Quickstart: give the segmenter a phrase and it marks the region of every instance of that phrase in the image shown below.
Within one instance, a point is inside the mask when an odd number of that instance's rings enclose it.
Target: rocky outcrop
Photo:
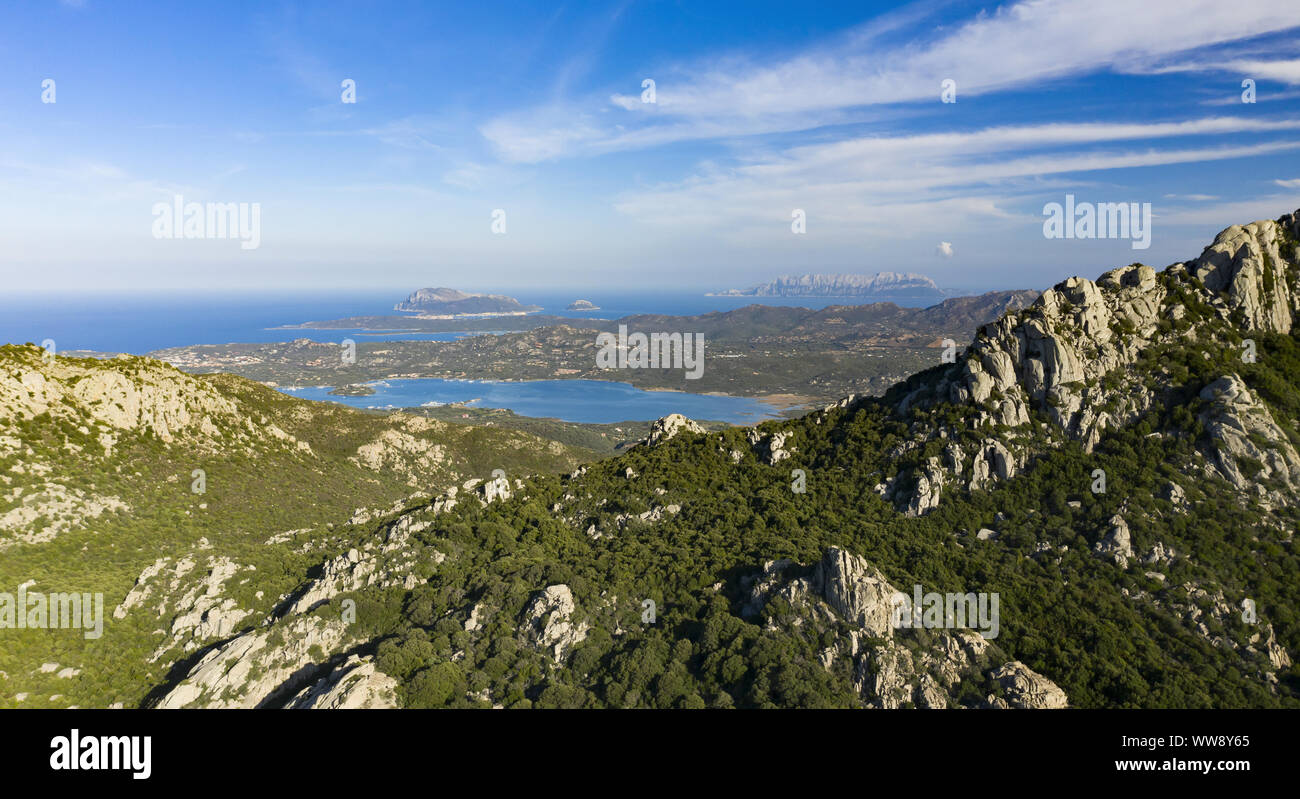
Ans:
[[[341,645],[345,637],[345,624],[340,621],[328,621],[312,615],[289,620],[283,627],[264,628],[246,633],[211,651],[200,660],[185,678],[157,703],[158,708],[206,707],[211,708],[239,708],[272,707],[296,693],[324,667],[324,658]]]
[[[306,613],[342,594],[373,587],[384,588],[400,586],[409,590],[418,584],[418,579],[411,573],[416,561],[416,551],[408,545],[412,534],[427,528],[431,524],[430,517],[442,511],[438,502],[426,510],[404,514],[383,528],[382,538],[377,537],[326,562],[319,577],[311,582],[299,595],[288,610],[288,615]],[[432,551],[425,556],[435,563],[441,563],[445,557],[441,552]]]
[[[231,452],[313,454],[310,445],[293,437],[257,411],[251,410],[209,380],[192,376],[160,361],[123,355],[102,360],[56,356],[34,346],[0,346],[0,457],[20,453],[20,461],[7,468],[2,482],[10,488],[0,498],[0,506],[8,506],[0,518],[0,551],[16,544],[43,544],[68,531],[88,529],[108,513],[127,513],[133,509],[119,497],[91,492],[93,481],[78,487],[42,477],[66,473],[72,459],[93,463],[110,461],[126,445],[158,440],[171,448],[180,448],[192,458],[193,468],[201,468],[206,455]],[[23,422],[42,417],[43,437],[23,432]],[[180,482],[175,474],[168,482]],[[197,510],[207,508],[200,500]]]
[[[481,484],[477,489],[481,502],[485,505],[497,500],[503,501],[511,498],[512,490],[509,482],[505,476],[497,476]]]
[[[1080,441],[1090,453],[1106,430],[1131,423],[1159,402],[1159,374],[1137,381],[1129,371],[1150,346],[1213,333],[1196,328],[1205,321],[1230,324],[1242,331],[1290,332],[1297,301],[1300,212],[1279,219],[1225,229],[1197,260],[1171,266],[1161,275],[1147,265],[1134,264],[1105,272],[1096,282],[1075,276],[1044,292],[1028,309],[1008,314],[982,327],[956,364],[928,380],[913,384],[895,405],[899,415],[947,401],[975,406],[966,426],[974,431],[1000,426],[1006,430],[990,440],[1001,450],[977,454],[966,486],[974,491],[1015,473],[1014,440],[1040,433],[1029,428],[1032,413],[1039,413],[1051,423],[1046,435],[1060,434]],[[1266,473],[1290,482],[1295,471],[1292,451],[1261,404],[1237,386],[1217,386],[1218,391],[1239,399],[1235,408],[1220,406],[1204,420],[1218,426],[1229,448],[1249,458],[1267,461]],[[915,466],[912,494],[892,496],[900,510],[919,515],[935,507],[944,488],[954,482],[931,461]],[[1247,429],[1283,444],[1274,456],[1248,445]],[[1244,488],[1240,467],[1229,457],[1216,467],[1239,488]],[[1189,322],[1189,304],[1201,315]],[[1175,323],[1194,326],[1180,332]]]
[[[1171,593],[1155,595],[1139,592],[1131,594],[1125,589],[1124,593],[1132,599],[1144,601],[1155,608],[1167,609],[1173,617],[1189,625],[1193,632],[1217,649],[1247,656],[1237,668],[1253,671],[1256,677],[1275,691],[1280,677],[1275,673],[1292,665],[1291,655],[1278,642],[1272,624],[1263,619],[1263,611],[1247,598],[1236,605],[1230,601],[1220,585],[1188,582],[1173,587]],[[1243,624],[1256,628],[1247,639],[1232,632]]]
[[[1122,568],[1126,568],[1129,560],[1134,557],[1129,527],[1121,515],[1116,514],[1108,521],[1109,531],[1095,545],[1096,550],[1100,555],[1113,559]]]
[[[975,455],[972,462],[971,477],[968,487],[972,490],[982,489],[995,480],[1007,480],[1017,473],[1017,460],[1009,448],[999,440],[990,438],[985,440]]]
[[[0,407],[25,420],[46,412],[67,418],[82,417],[110,436],[100,443],[110,452],[117,431],[147,431],[167,443],[190,433],[195,440],[220,437],[220,428],[243,428],[252,433],[252,424],[239,417],[237,404],[205,382],[158,361],[122,355],[107,361],[45,356],[45,350],[33,347],[9,348],[0,368]]]
[[[238,575],[256,571],[252,566],[242,567],[226,556],[207,556],[191,553],[174,560],[170,557],[160,558],[142,571],[131,590],[113,612],[114,619],[123,620],[131,614],[147,610],[164,624],[154,633],[164,636],[146,662],[155,663],[178,646],[182,652],[195,651],[207,643],[233,635],[254,612],[250,609],[240,607],[237,601],[227,595],[228,585]],[[200,542],[200,551],[209,545]]]
[[[647,438],[643,439],[640,443],[650,446],[658,445],[670,439],[683,432],[696,433],[702,433],[706,432],[703,427],[681,414],[670,414],[652,423],[651,429]]]
[[[1052,682],[1029,668],[1019,661],[1011,661],[993,672],[992,676],[1003,692],[1002,697],[990,697],[989,702],[990,707],[1001,708],[1007,707],[1025,709],[1062,709],[1068,706],[1067,698],[1064,692]]]
[[[398,682],[377,669],[372,659],[351,655],[343,664],[302,691],[285,706],[291,709],[389,709],[398,707],[397,692]]]
[[[891,615],[894,609],[892,600],[898,593],[880,572],[864,560],[832,546],[814,568],[812,588],[840,616],[873,637],[889,637],[892,633]]]
[[[1300,485],[1300,457],[1267,408],[1236,374],[1219,378],[1201,391],[1200,398],[1209,404],[1199,417],[1213,443],[1211,459],[1215,471],[1239,489],[1265,491],[1261,481],[1278,480],[1293,489]]]
[[[937,507],[939,503],[944,485],[946,472],[942,467],[938,458],[931,457],[917,475],[916,483],[905,511],[908,516],[917,516],[922,515]]]
[[[551,585],[535,596],[525,609],[520,625],[520,635],[525,644],[549,654],[557,664],[562,664],[567,658],[571,648],[585,639],[590,626],[584,621],[574,621],[576,604],[568,586],[563,584]]]
[[[352,461],[362,467],[374,471],[396,472],[405,475],[410,486],[419,485],[420,479],[443,465],[447,459],[445,448],[441,445],[402,430],[386,429],[373,441],[359,446]]]
[[[83,528],[106,513],[127,513],[132,509],[118,497],[86,493],[80,489],[49,481],[44,481],[33,486],[18,486],[0,495],[0,500],[13,506],[0,516],[0,530],[12,537],[0,538],[0,552],[16,544],[37,544],[49,542],[68,530]]]
[[[747,434],[747,439],[759,459],[769,465],[773,465],[789,458],[795,447],[787,447],[787,441],[793,434],[789,431],[782,431],[764,432],[752,428]]]
[[[960,706],[956,698],[961,682],[974,679],[979,684],[1002,673],[1012,687],[1004,687],[1005,700],[999,705],[992,696],[980,704],[992,707],[1064,707],[1066,694],[1049,679],[1016,662],[995,669],[995,649],[979,634],[967,628],[928,629],[923,639],[911,627],[900,623],[899,608],[908,604],[908,597],[900,592],[870,563],[840,548],[831,547],[817,564],[805,568],[787,559],[768,562],[761,570],[742,581],[741,614],[751,619],[762,615],[774,598],[781,598],[794,613],[793,617],[768,611],[768,628],[795,631],[821,639],[824,633],[846,622],[851,630],[822,651],[820,661],[829,670],[842,658],[849,658],[854,687],[868,707],[897,708],[909,704],[919,707],[939,708]]]
[[[1228,312],[1239,311],[1247,329],[1287,334],[1291,330],[1296,301],[1284,271],[1286,261],[1296,262],[1297,256],[1292,243],[1292,252],[1285,252],[1287,231],[1293,242],[1300,234],[1300,212],[1283,218],[1280,222],[1264,221],[1232,226],[1221,232],[1197,260],[1186,264],[1186,270],[1202,282],[1207,290],[1214,294],[1225,293]]]
[[[963,359],[955,381],[949,382],[949,399],[960,402],[972,402],[985,406],[985,419],[1011,427],[1026,424],[1030,407],[1045,412],[1061,430],[1084,441],[1090,449],[1107,425],[1121,423],[1146,407],[1150,398],[1136,400],[1132,407],[1121,407],[1121,418],[1100,415],[1094,410],[1107,404],[1099,383],[1103,375],[1132,363],[1154,334],[1160,321],[1159,310],[1167,293],[1151,267],[1136,264],[1107,272],[1096,282],[1077,277],[1071,278],[1043,293],[1028,310],[1007,316],[982,328]]]

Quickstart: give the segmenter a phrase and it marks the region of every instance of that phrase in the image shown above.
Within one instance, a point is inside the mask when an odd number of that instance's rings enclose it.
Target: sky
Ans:
[[[0,281],[9,292],[224,290],[283,293],[447,285],[471,291],[592,286],[653,290],[736,288],[805,272],[919,272],[955,289],[1039,288],[1137,261],[1160,267],[1194,257],[1227,225],[1283,215],[1300,208],[1300,3],[1293,0],[1030,0],[1026,2],[654,2],[442,3],[9,1],[0,10]],[[1131,239],[1046,238],[1044,207],[1071,194],[1080,203],[1150,203],[1150,247],[1135,250]],[[160,217],[179,195],[187,203],[257,205],[258,241],[159,234]]]

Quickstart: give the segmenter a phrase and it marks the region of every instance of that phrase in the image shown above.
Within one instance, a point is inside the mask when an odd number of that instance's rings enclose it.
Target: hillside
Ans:
[[[0,346],[0,593],[13,597],[24,584],[33,592],[103,593],[106,610],[102,637],[94,641],[72,632],[6,629],[0,653],[0,706],[137,705],[174,664],[204,645],[260,623],[331,549],[331,537],[401,508],[502,468],[509,475],[570,469],[595,454],[523,433],[468,426],[401,414],[369,415],[332,405],[304,402],[232,375],[191,376],[157,361],[126,356],[106,361],[45,356],[44,350],[30,346]],[[167,588],[153,590],[148,612],[126,614],[129,593],[142,573],[166,574]]]
[[[430,492],[332,526],[304,501],[306,468],[327,444],[294,414],[335,413],[377,425],[334,446],[342,462],[369,438],[402,434],[409,417],[359,415],[296,402],[234,377],[194,378],[140,358],[106,364],[100,384],[156,373],[170,386],[127,417],[149,421],[133,451],[114,423],[119,405],[69,372],[46,376],[35,348],[7,349],[4,407],[52,416],[8,428],[6,469],[22,462],[21,481],[56,481],[96,501],[100,518],[124,519],[110,599],[121,614],[95,647],[31,636],[24,651],[0,653],[7,704],[18,689],[41,699],[63,686],[58,668],[95,675],[80,703],[118,701],[163,707],[1300,707],[1297,525],[1300,353],[1295,317],[1300,287],[1299,214],[1225,229],[1199,257],[1158,271],[1141,263],[1067,281],[981,327],[953,363],[936,363],[878,397],[849,397],[801,418],[709,432],[682,417],[667,417],[626,454],[572,468],[536,454],[528,473],[455,484],[476,469],[425,480],[418,459],[409,475]],[[238,500],[254,504],[277,484],[274,522],[233,515],[225,525],[199,526],[178,501],[148,533],[149,495],[166,496],[167,479],[219,443],[230,456],[221,481],[245,480]],[[2,567],[7,582],[85,578],[114,547],[86,528],[9,546]],[[917,612],[914,626],[898,624],[896,596],[925,592],[981,595],[979,625]],[[378,454],[324,473],[344,483],[362,474],[395,497],[407,489]],[[66,443],[94,455],[95,479],[70,480]],[[141,651],[184,653],[171,669],[140,663]],[[482,444],[514,448],[535,438],[518,436]],[[55,376],[63,389],[33,396]],[[77,547],[94,545],[96,558],[76,558]]]

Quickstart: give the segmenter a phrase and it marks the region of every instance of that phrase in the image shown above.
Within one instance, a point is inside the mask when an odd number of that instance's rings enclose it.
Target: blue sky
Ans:
[[[1044,287],[1074,274],[1089,276],[1136,259],[1159,267],[1195,256],[1219,228],[1300,209],[1300,4],[1290,0],[1036,0],[1026,3],[878,3],[698,2],[534,3],[20,2],[0,10],[0,266],[9,290],[249,288],[269,291],[449,285],[472,290],[556,286],[735,287],[794,272],[923,271],[949,287]],[[1152,247],[1135,252],[1125,240],[1045,240],[1042,208],[1070,193],[1082,201],[1152,203]],[[261,246],[247,251],[231,240],[154,239],[152,208],[178,194],[188,201],[261,205]],[[944,79],[956,83],[957,103],[939,102]],[[340,101],[344,79],[356,81],[357,103]],[[494,209],[506,211],[506,234],[491,232]],[[790,231],[795,208],[806,212],[806,234]],[[1257,103],[1241,102],[1244,79],[1255,80]],[[655,80],[656,103],[641,102],[645,78]],[[45,79],[55,80],[56,103],[41,102]]]

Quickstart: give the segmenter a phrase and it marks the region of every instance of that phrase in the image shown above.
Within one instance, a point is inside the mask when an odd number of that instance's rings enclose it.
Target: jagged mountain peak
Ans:
[[[1094,281],[1074,276],[1045,291],[1027,310],[1013,311],[980,329],[970,347],[942,377],[949,391],[943,399],[993,405],[995,420],[1010,426],[1027,423],[1029,407],[1041,409],[1064,430],[1083,439],[1095,437],[1095,416],[1089,417],[1088,383],[1115,369],[1133,362],[1139,352],[1161,336],[1175,337],[1187,334],[1175,324],[1189,319],[1188,291],[1212,309],[1218,320],[1249,330],[1289,333],[1295,311],[1297,247],[1300,211],[1277,220],[1233,226],[1221,232],[1197,260],[1171,265],[1161,273],[1141,263],[1109,270]],[[904,410],[915,402],[923,386],[900,403]],[[1162,334],[1162,321],[1170,323]]]
[[[972,343],[950,366],[921,374],[890,395],[896,412],[903,415],[949,403],[972,408],[966,426],[992,437],[975,455],[975,471],[961,481],[969,488],[981,488],[980,472],[1006,477],[1031,456],[1033,448],[1021,439],[1060,436],[1078,441],[1090,452],[1107,431],[1131,423],[1159,403],[1170,379],[1136,368],[1148,349],[1196,341],[1206,348],[1234,346],[1253,333],[1290,333],[1300,284],[1300,216],[1299,212],[1278,219],[1228,227],[1194,260],[1174,264],[1162,271],[1137,263],[1107,271],[1095,281],[1075,276],[1055,285],[1024,310],[1011,311],[979,329]],[[1240,486],[1235,467],[1224,464],[1239,456],[1256,456],[1230,431],[1255,428],[1278,430],[1265,405],[1241,382],[1241,388],[1248,396],[1232,407],[1213,429],[1222,432],[1211,458],[1219,475]],[[918,515],[937,505],[943,485],[953,483],[952,470],[936,462],[917,467],[913,489],[894,498],[901,508]],[[1283,434],[1270,472],[1286,478],[1294,451]],[[953,432],[921,426],[916,435],[946,437]],[[947,457],[956,466],[963,458],[959,447]],[[1047,430],[1031,424],[1036,418],[1047,421]],[[1238,406],[1250,408],[1244,416],[1232,410]],[[881,493],[898,494],[889,485]]]

